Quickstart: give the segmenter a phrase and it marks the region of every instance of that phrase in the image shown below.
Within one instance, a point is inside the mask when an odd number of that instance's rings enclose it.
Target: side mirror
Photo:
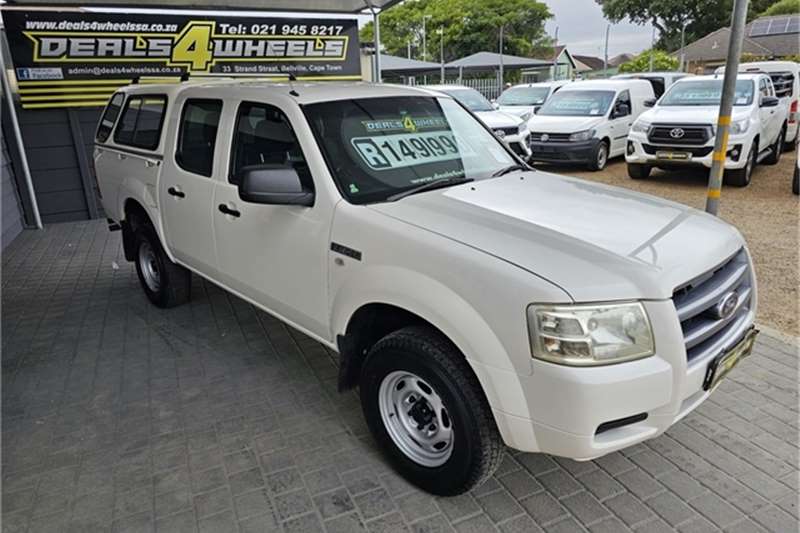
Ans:
[[[538,114],[541,108],[541,106],[535,106],[533,110],[534,115],[535,114]]]
[[[630,109],[629,105],[624,103],[619,103],[616,107],[614,111],[614,118],[626,116],[630,114]]]
[[[263,204],[312,206],[314,202],[314,192],[304,187],[297,172],[293,167],[280,165],[256,165],[242,168],[240,176],[240,180],[238,189],[241,200],[252,203]]]
[[[762,96],[760,102],[760,107],[766,108],[773,107],[777,107],[781,101],[777,97],[771,96]]]
[[[656,98],[651,98],[643,101],[643,106],[649,108],[654,107],[657,101]]]

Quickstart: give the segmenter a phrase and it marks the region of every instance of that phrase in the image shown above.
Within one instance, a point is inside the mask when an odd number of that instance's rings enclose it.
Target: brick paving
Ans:
[[[661,437],[588,463],[509,451],[495,477],[471,493],[454,498],[433,498],[407,484],[385,464],[368,434],[355,393],[337,394],[334,356],[322,346],[209,283],[194,278],[192,303],[165,312],[149,305],[140,289],[133,267],[122,258],[119,233],[109,234],[101,221],[52,225],[40,232],[26,231],[2,255],[2,531],[152,531],[415,532],[708,531],[798,531],[798,347],[762,334],[754,352],[698,410]]]

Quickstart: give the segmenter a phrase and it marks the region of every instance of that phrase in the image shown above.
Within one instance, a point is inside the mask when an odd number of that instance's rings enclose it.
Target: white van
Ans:
[[[800,97],[800,63],[789,61],[763,61],[743,63],[739,65],[738,71],[742,73],[757,73],[762,72],[768,74],[772,80],[776,96],[780,98],[788,98],[788,113],[787,128],[784,147],[784,151],[790,151],[794,149],[800,130],[800,109],[798,109]],[[724,67],[720,67],[714,72],[720,74],[724,72]]]
[[[591,170],[600,170],[605,167],[609,158],[624,155],[627,135],[632,124],[645,109],[645,101],[654,100],[654,92],[651,84],[644,80],[593,80],[573,82],[563,87],[548,99],[529,122],[532,162],[563,163],[585,163]]]
[[[661,72],[644,72],[620,74],[614,76],[610,79],[640,79],[649,81],[653,87],[656,98],[660,98],[669,87],[674,83],[679,80],[692,75],[688,73],[677,71],[665,71]]]
[[[529,120],[537,109],[546,102],[546,100],[561,88],[572,82],[569,80],[553,81],[521,84],[510,87],[503,92],[494,103],[496,109],[508,113],[518,116],[524,120]]]

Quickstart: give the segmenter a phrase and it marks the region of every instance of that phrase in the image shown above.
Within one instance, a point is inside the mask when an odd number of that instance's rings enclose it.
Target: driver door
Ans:
[[[627,89],[619,93],[615,101],[609,116],[611,137],[611,144],[609,152],[609,158],[618,156],[624,154],[628,134],[633,121],[630,93]]]
[[[262,103],[240,102],[233,129],[228,177],[217,181],[214,194],[213,211],[215,242],[220,275],[229,288],[287,320],[321,336],[327,337],[327,261],[329,241],[330,211],[318,200],[313,207],[257,204],[242,201],[237,191],[242,167],[264,165],[284,165],[294,167],[306,185],[313,190],[314,184],[302,149],[288,117],[277,107]]]

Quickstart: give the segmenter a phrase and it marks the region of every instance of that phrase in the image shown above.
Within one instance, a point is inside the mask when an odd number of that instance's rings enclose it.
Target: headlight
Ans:
[[[594,130],[586,130],[584,131],[577,132],[570,135],[569,140],[572,142],[586,141],[591,139],[594,135]]]
[[[734,135],[745,133],[749,127],[750,122],[748,117],[744,119],[739,121],[732,122],[730,128],[730,133]]]
[[[527,123],[527,119],[523,118],[523,122],[519,125],[518,130],[518,134],[523,134],[527,132],[528,128]]]
[[[647,133],[651,125],[649,122],[642,120],[638,120],[632,125],[631,131],[637,133]]]
[[[533,115],[534,114],[530,111],[529,111],[520,116],[520,117],[522,120],[527,122]]]
[[[528,307],[528,324],[533,358],[570,366],[590,366],[612,364],[647,357],[654,354],[654,340],[648,317],[642,304],[638,302],[588,305],[532,305]]]

